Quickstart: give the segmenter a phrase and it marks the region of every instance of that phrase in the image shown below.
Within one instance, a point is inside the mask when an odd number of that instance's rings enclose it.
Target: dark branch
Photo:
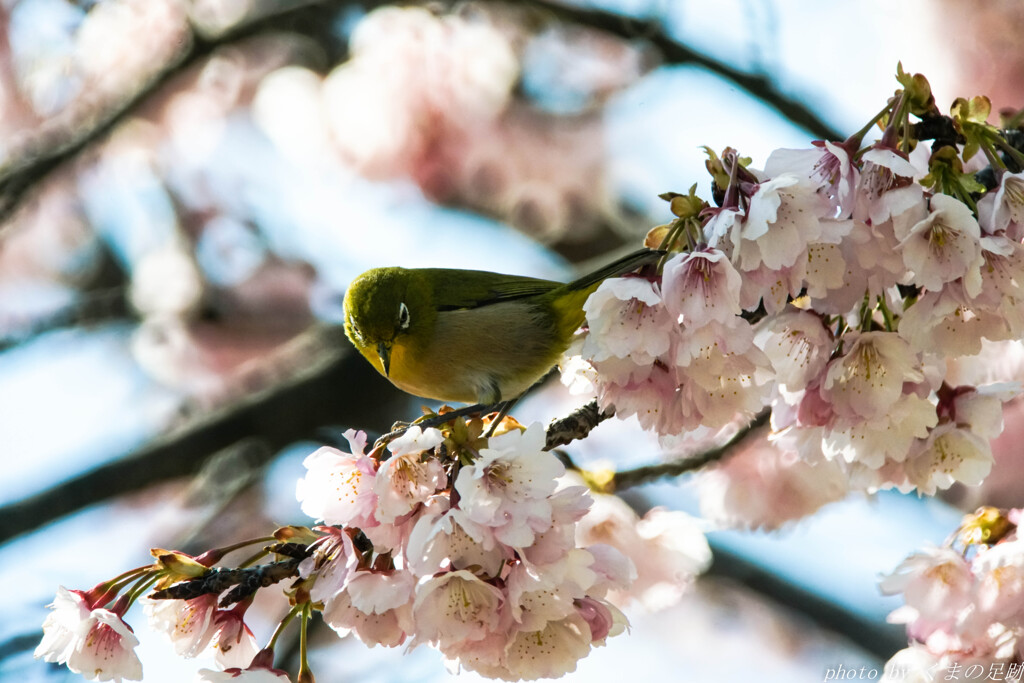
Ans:
[[[561,21],[593,28],[619,37],[625,40],[645,40],[658,50],[667,64],[692,64],[703,68],[733,83],[773,108],[790,121],[805,128],[816,137],[827,140],[843,140],[846,136],[835,129],[799,100],[792,98],[780,91],[768,77],[740,70],[687,47],[669,36],[657,20],[637,20],[608,11],[564,5],[556,0],[528,0],[527,4],[555,17]]]
[[[553,420],[549,425],[547,429],[545,450],[549,451],[586,437],[596,426],[614,415],[614,410],[600,411],[596,399],[578,409],[564,418]]]
[[[16,154],[0,168],[0,224],[6,222],[24,201],[32,188],[56,170],[77,157],[85,149],[103,138],[137,109],[145,101],[180,74],[225,45],[235,44],[261,34],[300,29],[304,35],[319,35],[323,41],[331,32],[333,14],[342,3],[338,0],[311,0],[234,28],[216,37],[201,37],[190,29],[188,36],[163,63],[155,66],[133,89],[109,94],[99,101],[80,104],[59,120],[50,119],[37,128]],[[357,4],[369,8],[384,4],[379,0],[361,0]]]
[[[250,393],[219,411],[198,417],[125,457],[68,479],[45,491],[0,507],[0,543],[89,505],[169,479],[194,474],[212,454],[235,445],[258,430],[262,445],[249,460],[249,467],[257,468],[280,449],[303,438],[308,438],[325,425],[344,423],[360,424],[379,429],[386,415],[408,399],[382,379],[351,348],[338,328],[326,328],[310,334],[322,334],[321,343],[302,346],[302,365],[291,369],[292,375],[263,390]]]
[[[292,557],[288,559],[247,568],[213,568],[202,576],[175,584],[165,589],[154,591],[149,597],[156,600],[171,599],[189,600],[207,594],[218,594],[231,589],[219,602],[220,607],[227,607],[252,595],[258,590],[274,584],[298,574],[298,566],[305,557]]]
[[[662,478],[679,476],[685,473],[697,470],[712,462],[719,461],[733,452],[734,448],[757,430],[767,424],[770,416],[770,410],[765,409],[724,444],[694,456],[659,464],[641,467],[616,473],[609,485],[609,492],[618,491]]]

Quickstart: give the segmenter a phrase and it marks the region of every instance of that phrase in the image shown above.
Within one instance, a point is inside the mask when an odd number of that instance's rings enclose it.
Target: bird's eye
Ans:
[[[401,330],[407,330],[411,322],[409,310],[404,302],[400,303],[399,312],[399,324]]]
[[[349,331],[355,337],[356,341],[361,344],[365,343],[364,338],[358,329],[351,317],[347,319]]]

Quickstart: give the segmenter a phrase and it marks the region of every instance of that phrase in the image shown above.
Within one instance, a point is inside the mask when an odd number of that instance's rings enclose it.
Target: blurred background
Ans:
[[[702,147],[735,147],[760,167],[772,149],[846,137],[868,122],[896,88],[896,65],[927,75],[943,111],[956,96],[989,95],[995,108],[1024,106],[1024,6],[1016,0],[846,0],[642,0],[394,3],[302,0],[0,0],[0,559],[0,680],[55,681],[78,677],[31,658],[56,586],[83,588],[147,561],[150,546],[196,551],[264,534],[278,524],[304,523],[293,493],[304,455],[353,426],[378,435],[394,421],[417,416],[420,403],[395,391],[353,352],[336,327],[345,285],[362,270],[379,265],[441,266],[495,270],[559,279],[637,245],[649,228],[670,218],[659,192],[697,190],[709,197]],[[906,642],[902,630],[884,621],[897,602],[878,596],[875,579],[925,542],[940,542],[979,502],[1019,506],[1022,478],[1014,434],[997,449],[997,471],[981,490],[956,490],[943,501],[887,494],[843,499],[793,489],[821,511],[804,519],[740,520],[740,527],[782,527],[779,531],[708,528],[716,563],[675,608],[629,612],[634,630],[583,661],[571,680],[820,681],[831,667],[879,667]],[[326,681],[448,681],[437,653],[372,650],[319,629],[313,670]],[[631,422],[612,422],[571,450],[581,462],[651,463],[661,457],[656,443]],[[181,662],[133,611],[148,681],[188,680],[204,662]],[[657,504],[700,513],[700,483],[697,477],[631,491],[627,499],[641,511]],[[554,382],[516,408],[523,422],[563,417],[580,403]],[[249,612],[259,639],[266,640],[283,606],[269,599]]]

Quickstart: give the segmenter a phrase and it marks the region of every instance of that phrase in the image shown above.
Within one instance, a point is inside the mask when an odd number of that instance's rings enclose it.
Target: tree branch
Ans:
[[[64,481],[47,490],[0,507],[0,543],[97,502],[140,489],[151,484],[196,473],[211,454],[230,447],[257,431],[265,448],[251,449],[250,467],[258,468],[285,446],[312,435],[322,426],[347,422],[381,430],[386,416],[409,399],[379,376],[342,338],[340,328],[322,327],[307,333],[313,338],[300,345],[288,377],[263,390],[250,393],[217,412],[195,418],[170,433],[157,438],[135,452]]]
[[[746,439],[753,433],[768,423],[771,411],[765,408],[757,416],[722,445],[693,456],[669,462],[640,467],[615,473],[607,486],[609,492],[619,491],[666,477],[674,477],[703,468],[707,464],[720,460],[730,454],[736,446]]]
[[[356,3],[333,0],[309,0],[304,4],[294,6],[239,26],[214,37],[201,37],[190,24],[187,28],[188,36],[164,62],[154,67],[133,89],[109,94],[106,99],[84,105],[74,106],[65,114],[45,121],[21,144],[19,152],[0,167],[0,224],[5,223],[25,200],[30,190],[37,184],[78,156],[82,151],[103,138],[137,109],[140,105],[174,78],[222,46],[237,43],[263,33],[287,31],[290,27],[303,28],[304,35],[328,33],[332,17],[325,15],[335,13],[340,5],[359,4],[368,9],[385,3],[380,0],[360,0]]]
[[[667,64],[692,64],[703,68],[731,82],[774,109],[791,122],[803,127],[816,137],[826,140],[842,140],[847,136],[838,131],[802,102],[785,94],[766,76],[749,73],[728,65],[689,48],[669,36],[664,30],[659,19],[639,20],[602,10],[566,5],[556,0],[526,0],[526,4],[555,17],[561,21],[596,29],[627,40],[645,40],[658,50]]]
[[[593,400],[564,418],[552,420],[547,429],[545,450],[549,451],[586,437],[600,423],[614,416],[614,410],[601,411],[598,406],[597,401]]]
[[[164,589],[152,592],[149,597],[156,600],[169,599],[189,600],[207,594],[219,594],[230,588],[233,589],[218,602],[221,608],[227,607],[252,595],[261,588],[267,587],[298,574],[299,564],[311,553],[308,546],[297,544],[280,544],[267,549],[274,553],[287,555],[289,559],[243,568],[212,568],[200,577],[183,581]]]

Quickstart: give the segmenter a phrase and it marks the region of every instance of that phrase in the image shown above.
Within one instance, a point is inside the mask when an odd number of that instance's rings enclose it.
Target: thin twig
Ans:
[[[547,428],[546,443],[544,450],[549,451],[586,437],[596,426],[614,415],[614,410],[600,411],[596,399],[578,409],[564,418],[553,420]]]
[[[694,456],[659,464],[640,467],[616,473],[608,485],[609,492],[618,491],[666,477],[673,477],[700,469],[709,463],[719,461],[731,453],[735,447],[768,422],[771,410],[765,409],[724,444],[708,450]]]
[[[298,575],[298,568],[304,557],[292,557],[288,559],[247,568],[214,568],[200,577],[175,584],[167,588],[153,592],[149,597],[156,600],[169,599],[189,600],[207,594],[218,595],[226,590],[231,589],[219,603],[220,608],[227,607],[254,594],[258,590],[269,586],[291,577]]]

